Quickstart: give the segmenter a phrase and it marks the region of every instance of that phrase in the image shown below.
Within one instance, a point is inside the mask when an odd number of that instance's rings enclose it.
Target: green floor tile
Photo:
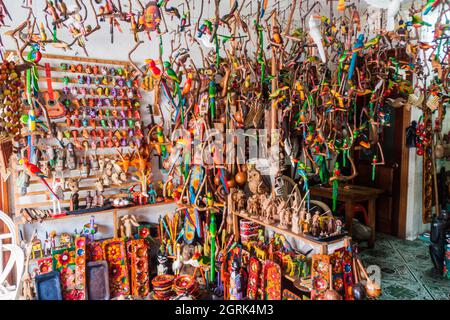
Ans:
[[[366,267],[370,265],[376,265],[380,267],[381,273],[381,281],[382,291],[381,300],[427,300],[431,299],[442,300],[450,300],[450,281],[443,278],[433,267],[428,251],[428,244],[420,240],[412,241],[398,239],[389,235],[378,234],[375,248],[370,249],[362,242],[359,255]]]
[[[382,295],[378,298],[381,300],[429,300],[433,299],[426,289],[416,282],[409,281],[389,280],[382,280]]]

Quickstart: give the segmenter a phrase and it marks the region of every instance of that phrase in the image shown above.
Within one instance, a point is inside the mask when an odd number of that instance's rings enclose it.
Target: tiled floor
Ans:
[[[369,250],[361,243],[360,256],[366,266],[373,265],[378,265],[381,270],[381,278],[382,294],[379,299],[386,300],[446,300],[450,299],[450,280],[443,279],[442,275],[438,274],[434,269],[428,253],[428,244],[420,240],[411,241],[398,239],[387,235],[378,234],[375,248]]]

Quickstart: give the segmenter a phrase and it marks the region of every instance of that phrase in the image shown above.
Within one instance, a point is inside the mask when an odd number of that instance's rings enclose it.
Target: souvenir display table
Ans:
[[[369,159],[370,180],[375,185],[396,147],[405,156],[412,148],[423,162],[423,196],[421,200],[423,223],[436,219],[442,205],[437,180],[437,168],[450,154],[446,148],[450,136],[443,136],[446,106],[450,105],[449,26],[445,20],[450,10],[448,1],[409,2],[361,0],[285,1],[119,0],[38,1],[24,0],[22,6],[13,1],[0,1],[0,28],[4,28],[0,44],[0,178],[8,183],[7,194],[0,198],[3,218],[15,241],[11,251],[24,272],[19,274],[17,295],[26,300],[208,300],[351,300],[378,299],[382,285],[368,273],[359,256],[359,246],[352,238],[353,205],[368,201],[368,226],[372,231],[370,246],[375,242],[375,203],[382,190],[348,184],[359,175],[360,159]],[[405,141],[392,146],[391,136],[402,120],[401,132],[412,119]],[[412,109],[413,119],[393,117],[398,108]],[[345,203],[345,221],[338,214],[338,201]],[[331,206],[316,198],[330,199]],[[2,199],[12,199],[10,206]]]
[[[351,236],[352,232],[353,208],[353,203],[364,202],[368,202],[368,225],[371,229],[371,235],[368,246],[373,247],[375,242],[376,226],[376,201],[379,195],[383,193],[383,190],[361,186],[353,185],[347,185],[339,189],[337,200],[345,203],[345,216],[347,228]],[[332,188],[328,188],[317,186],[315,186],[310,188],[311,195],[329,199],[333,199]]]

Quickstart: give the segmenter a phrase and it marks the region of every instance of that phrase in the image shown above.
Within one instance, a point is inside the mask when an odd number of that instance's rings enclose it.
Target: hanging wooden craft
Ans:
[[[185,214],[184,228],[184,232],[183,236],[184,240],[187,244],[191,244],[194,242],[196,233],[197,217],[194,209],[189,208],[184,210]]]
[[[86,238],[82,236],[78,236],[75,240],[75,260],[76,264],[75,269],[75,287],[77,291],[78,295],[76,300],[86,300]]]
[[[266,260],[264,264],[263,271],[263,276],[264,296],[264,300],[281,300],[282,296],[281,295],[281,279],[282,275],[280,266],[272,261]]]
[[[335,291],[336,291],[343,297],[345,296],[344,279],[343,258],[345,250],[344,248],[340,248],[336,250],[335,250],[331,256],[331,260],[333,274],[332,275],[333,283],[333,287]]]
[[[149,276],[149,266],[148,247],[144,239],[138,240],[132,240],[130,245],[131,249],[131,278],[132,296],[138,296],[144,298],[148,296],[150,283]]]
[[[47,258],[40,259],[37,261],[38,269],[38,274],[42,275],[53,271],[52,259],[51,257],[47,257]]]
[[[353,300],[353,290],[352,292],[354,282],[353,271],[352,267],[353,255],[350,247],[346,248],[345,249],[343,255],[342,261],[343,269],[344,291],[345,291],[345,300]]]
[[[439,206],[436,202],[437,197],[433,199],[436,191],[434,187],[435,186],[434,181],[436,173],[435,164],[435,159],[434,155],[433,144],[432,122],[430,113],[427,107],[423,117],[424,129],[422,134],[426,142],[423,146],[423,160],[422,164],[423,166],[422,193],[423,191],[422,200],[422,220],[424,224],[431,222],[433,213],[433,202],[434,200],[436,206]]]
[[[14,147],[19,147],[23,160],[24,172],[19,165],[15,177],[18,182],[14,192],[20,201],[17,213],[26,218],[25,212],[39,207],[39,216],[32,215],[31,219],[47,218],[51,213],[46,207],[60,205],[63,212],[70,205],[80,209],[77,213],[111,208],[110,200],[125,197],[121,188],[128,188],[131,184],[131,175],[137,172],[135,166],[148,165],[145,147],[142,142],[144,128],[141,121],[139,80],[130,69],[127,62],[95,59],[100,65],[88,65],[93,59],[80,57],[60,56],[43,54],[41,64],[37,65],[29,77],[30,83],[22,92],[27,104],[23,106],[17,122],[22,128],[22,133],[27,135],[18,143],[14,142]],[[33,184],[36,177],[30,173],[34,163],[46,176],[59,178],[62,173],[67,178],[77,179],[75,175],[79,175],[84,186],[61,199],[60,204],[42,188],[33,188],[33,193],[24,197],[29,184]],[[123,159],[117,158],[114,150],[98,153],[98,149],[115,148],[138,149],[143,156],[140,160],[135,157],[128,159],[127,166],[131,168],[128,173],[124,171]],[[39,97],[35,93],[35,82],[44,84]],[[104,257],[101,253],[92,259],[87,247],[88,261],[97,261]],[[28,97],[32,98],[34,108],[29,108]],[[56,64],[60,64],[59,69],[55,75]],[[28,159],[29,165],[25,160],[29,155],[35,159]],[[34,72],[41,76],[35,80]],[[2,116],[0,102],[0,124]],[[64,115],[64,119],[55,119]],[[56,97],[61,92],[61,98]],[[30,182],[26,173],[31,177]]]
[[[0,144],[5,139],[10,139],[19,134],[23,123],[20,120],[23,112],[22,109],[22,105],[20,97],[23,89],[23,84],[20,78],[20,72],[18,71],[14,62],[8,62],[4,61],[0,64],[0,68],[2,71],[2,77],[0,77],[0,90],[2,93],[2,99],[0,102],[0,121]]]
[[[284,289],[282,295],[282,300],[302,300],[302,298],[294,293],[287,289]]]
[[[61,118],[65,116],[66,112],[64,105],[59,102],[60,96],[58,91],[53,90],[52,82],[51,69],[50,65],[47,61],[45,64],[45,69],[47,84],[47,91],[43,91],[43,96],[45,103],[45,107],[47,110],[48,115],[50,119],[56,119]]]
[[[78,300],[78,293],[75,286],[75,271],[76,267],[75,252],[75,247],[71,247],[52,251],[54,252],[52,254],[53,265],[53,269],[59,272],[60,274],[63,297],[64,300]]]
[[[247,297],[252,300],[257,300],[260,298],[259,293],[261,274],[261,265],[258,259],[254,257],[251,257],[249,263],[249,274],[247,288]]]
[[[107,240],[102,243],[102,248],[104,256],[104,260],[108,261],[109,274],[111,297],[114,298],[120,296],[130,295],[130,286],[128,273],[128,269],[125,244],[123,239],[115,238],[113,239]]]
[[[150,1],[146,6],[143,13],[140,17],[138,23],[145,28],[146,31],[155,31],[157,28],[161,20],[161,16],[159,7],[157,2],[155,1]]]
[[[330,270],[330,256],[326,255],[316,254],[312,257],[311,277],[312,281],[311,300],[321,300],[324,294],[327,290],[329,286],[329,282],[330,276],[329,274]]]

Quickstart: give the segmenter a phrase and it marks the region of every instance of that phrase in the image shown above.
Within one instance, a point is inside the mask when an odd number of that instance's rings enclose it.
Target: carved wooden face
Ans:
[[[252,168],[248,171],[248,181],[250,191],[255,194],[257,191],[258,186],[260,183],[262,179],[260,174],[256,169]]]
[[[73,179],[69,179],[68,181],[68,185],[69,189],[73,192],[77,192],[79,189],[79,185],[78,181],[77,181]]]
[[[155,1],[151,1],[146,5],[143,16],[139,19],[139,23],[144,26],[147,31],[155,31],[161,20],[161,18],[159,8],[156,2]]]

